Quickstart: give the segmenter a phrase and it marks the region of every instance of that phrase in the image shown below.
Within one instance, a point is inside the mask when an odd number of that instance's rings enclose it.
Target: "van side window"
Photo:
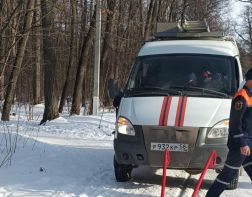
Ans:
[[[240,82],[239,75],[239,66],[236,58],[235,60],[234,75],[235,76],[234,79],[233,84],[234,82],[233,87],[234,87],[233,91],[234,95],[236,91],[237,91],[239,87],[239,80]]]

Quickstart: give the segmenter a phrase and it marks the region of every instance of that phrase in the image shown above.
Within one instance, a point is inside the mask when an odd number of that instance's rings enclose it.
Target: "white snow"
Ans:
[[[156,196],[160,196],[162,170],[148,167],[141,167],[133,170],[133,178],[130,182],[124,183],[117,183],[114,177],[113,166],[113,138],[112,131],[114,130],[115,114],[113,113],[105,112],[101,120],[101,116],[69,116],[64,113],[58,119],[48,122],[42,126],[38,125],[43,113],[43,105],[36,105],[33,110],[33,120],[28,120],[29,116],[28,110],[22,106],[21,110],[15,109],[16,116],[12,116],[10,122],[0,122],[0,164],[6,156],[15,150],[11,158],[7,160],[0,169],[0,196],[62,196],[66,197],[70,196],[91,197],[130,197],[135,196],[139,197]],[[166,196],[182,197],[191,195],[198,179],[199,175],[191,176],[183,171],[175,170],[167,170],[167,179]],[[232,191],[227,191],[221,196],[245,197],[252,196],[252,187],[251,182],[245,172],[240,178],[239,189]],[[212,181],[217,175],[213,170],[209,170],[203,183],[199,196],[204,196]],[[17,140],[17,145],[15,149],[15,140]]]

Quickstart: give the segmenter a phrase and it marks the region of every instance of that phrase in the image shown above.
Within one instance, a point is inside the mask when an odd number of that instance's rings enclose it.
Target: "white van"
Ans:
[[[216,169],[223,168],[227,152],[227,140],[231,100],[243,80],[242,71],[239,59],[239,51],[233,38],[224,36],[218,32],[209,32],[209,28],[198,27],[200,23],[193,22],[186,27],[177,26],[174,32],[174,26],[166,31],[155,34],[155,39],[144,44],[136,59],[124,90],[119,92],[115,81],[110,81],[109,94],[114,99],[114,105],[118,108],[114,144],[115,155],[114,160],[115,174],[117,181],[126,181],[130,179],[132,169],[141,165],[149,165],[155,167],[161,167],[163,163],[163,152],[167,147],[170,151],[171,161],[169,168],[185,170],[190,173],[197,173],[201,172],[212,150],[217,152],[217,162]]]

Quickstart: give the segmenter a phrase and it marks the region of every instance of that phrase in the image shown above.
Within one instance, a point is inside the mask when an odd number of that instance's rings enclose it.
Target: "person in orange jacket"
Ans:
[[[245,74],[246,83],[243,88],[236,93],[232,101],[231,108],[229,123],[229,133],[227,147],[228,145],[229,151],[226,161],[224,165],[224,168],[221,172],[217,177],[212,185],[208,191],[205,197],[218,197],[228,186],[235,177],[239,171],[239,170],[242,165],[252,181],[252,156],[251,152],[252,144],[252,68]]]

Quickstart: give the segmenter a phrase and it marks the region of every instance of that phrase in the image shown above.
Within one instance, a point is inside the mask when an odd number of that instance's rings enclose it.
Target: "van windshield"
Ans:
[[[238,87],[238,81],[236,73],[235,58],[227,56],[192,54],[174,54],[170,55],[161,55],[143,56],[137,58],[133,69],[126,88],[126,91],[130,91],[139,90],[143,91],[154,90],[157,92],[161,90],[173,90],[177,88],[181,91],[186,92],[187,95],[195,95],[195,92],[200,96],[199,92],[206,90],[207,93],[212,92],[223,93],[229,95],[233,95]]]

